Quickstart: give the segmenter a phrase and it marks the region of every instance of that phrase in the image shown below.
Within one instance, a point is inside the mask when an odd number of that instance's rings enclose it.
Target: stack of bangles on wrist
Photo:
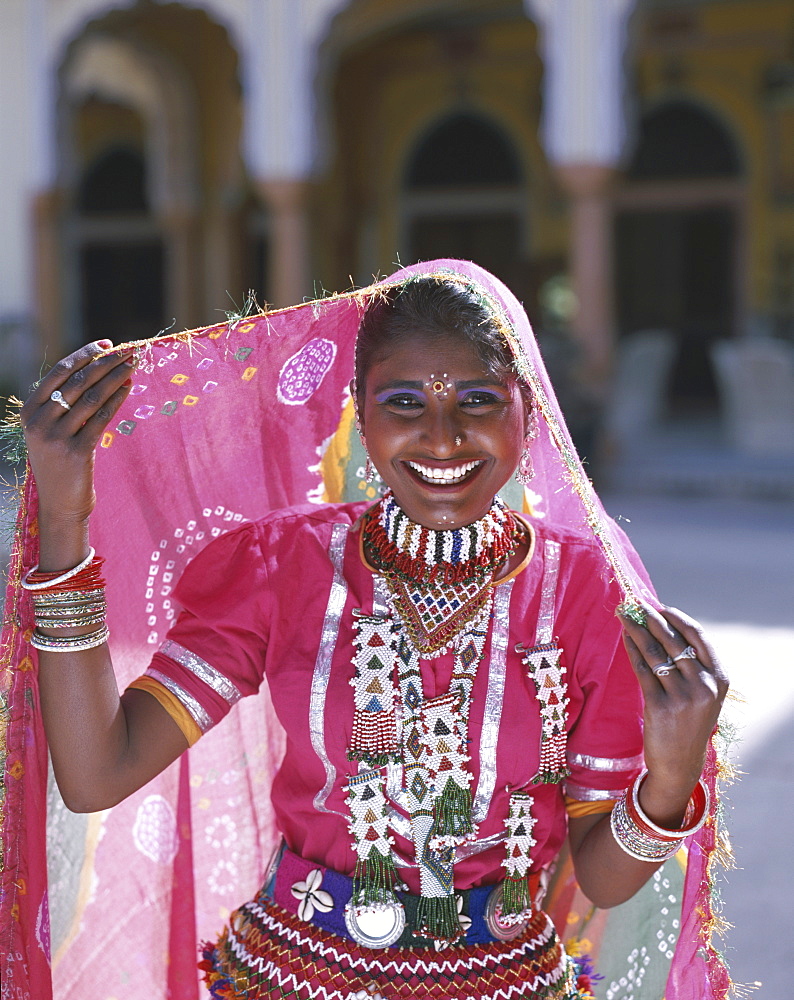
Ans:
[[[710,801],[709,790],[701,779],[697,784],[688,804],[682,825],[679,829],[671,830],[659,827],[645,815],[639,803],[639,790],[648,773],[645,769],[617,802],[611,814],[610,824],[614,838],[622,850],[637,860],[659,863],[673,857],[684,844],[685,839],[700,829],[708,816]]]
[[[60,573],[40,572],[36,566],[23,578],[22,587],[31,592],[34,608],[35,629],[31,638],[31,645],[40,650],[63,652],[75,652],[93,648],[106,642],[109,636],[106,620],[105,582],[101,574],[102,559],[97,557],[92,547],[86,559],[73,569]],[[56,636],[43,634],[39,629],[58,630],[84,627],[99,626],[85,634]]]

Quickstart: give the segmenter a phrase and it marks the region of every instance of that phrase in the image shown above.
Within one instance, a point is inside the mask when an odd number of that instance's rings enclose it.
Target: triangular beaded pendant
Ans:
[[[475,620],[488,601],[492,589],[486,582],[474,581],[464,584],[457,584],[454,588],[408,583],[396,578],[386,578],[397,613],[405,625],[414,646],[421,655],[427,657],[440,654],[465,627]]]
[[[527,649],[523,658],[529,676],[534,684],[541,714],[542,726],[540,760],[540,766],[534,783],[560,783],[569,774],[567,763],[567,736],[565,728],[569,701],[564,675],[567,669],[559,663],[562,651],[554,641]]]

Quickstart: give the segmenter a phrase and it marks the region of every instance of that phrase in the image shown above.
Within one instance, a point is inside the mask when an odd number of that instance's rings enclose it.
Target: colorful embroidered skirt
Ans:
[[[446,1000],[451,997],[492,1000],[582,1000],[592,995],[577,986],[577,969],[566,954],[546,913],[538,912],[521,935],[511,941],[449,947],[439,951],[433,948],[370,949],[313,926],[261,897],[236,911],[216,946],[207,945],[201,965],[212,997],[228,1000],[272,1000],[320,998],[324,1000],[352,1000],[358,996],[395,1000],[414,997],[423,1000]]]

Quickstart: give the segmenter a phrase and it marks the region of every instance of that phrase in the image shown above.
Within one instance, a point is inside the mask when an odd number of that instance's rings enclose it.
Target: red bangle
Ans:
[[[83,591],[94,591],[102,589],[105,585],[101,570],[104,559],[96,556],[91,548],[86,564],[64,572],[41,572],[36,566],[27,574],[22,582],[22,588],[37,593],[52,593],[78,590]]]
[[[673,843],[689,836],[701,828],[707,818],[710,802],[709,790],[700,778],[688,802],[682,826],[676,830],[666,829],[655,824],[644,812],[639,802],[639,791],[648,773],[647,768],[635,780],[630,793],[626,798],[626,808],[629,817],[645,835],[667,842]]]

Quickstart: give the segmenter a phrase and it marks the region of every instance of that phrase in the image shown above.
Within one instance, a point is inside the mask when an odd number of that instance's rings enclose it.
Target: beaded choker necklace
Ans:
[[[421,585],[457,584],[490,579],[495,571],[515,550],[516,520],[499,497],[495,497],[489,512],[475,523],[460,528],[437,531],[412,522],[400,507],[391,492],[387,492],[381,500],[367,515],[364,525],[364,539],[376,568],[387,576],[395,576],[406,582]]]
[[[424,657],[438,656],[451,646],[458,634],[473,622],[486,606],[494,573],[513,553],[518,532],[517,521],[498,496],[485,517],[469,526],[443,531],[428,529],[411,521],[398,505],[392,494],[388,492],[364,519],[363,535],[372,562],[385,578],[395,611],[407,630],[414,648]]]

